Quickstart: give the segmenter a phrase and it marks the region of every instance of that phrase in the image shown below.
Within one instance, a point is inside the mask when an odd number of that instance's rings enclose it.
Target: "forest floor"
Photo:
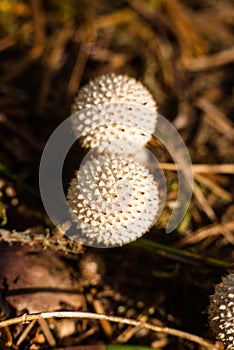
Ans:
[[[233,75],[234,57],[234,8],[231,0],[214,1],[208,0],[125,0],[104,1],[69,0],[65,1],[14,0],[0,2],[0,72],[0,255],[0,321],[26,313],[66,310],[98,313],[148,322],[156,326],[174,328],[209,340],[215,345],[215,338],[209,329],[207,311],[210,295],[214,293],[214,285],[232,268],[234,259],[234,212],[233,193],[234,155],[233,148],[234,132]],[[55,128],[70,115],[70,107],[78,89],[96,77],[110,72],[129,75],[141,81],[151,92],[157,102],[159,113],[166,117],[179,132],[190,154],[194,169],[194,193],[187,213],[181,224],[171,233],[165,234],[166,223],[178,193],[178,179],[167,147],[152,139],[148,146],[163,165],[168,190],[166,205],[159,220],[145,236],[134,244],[112,249],[84,247],[61,236],[53,227],[45,212],[40,196],[38,181],[40,159],[46,142]],[[167,350],[206,349],[206,345],[166,333],[105,321],[64,317],[60,319],[36,320],[29,323],[20,322],[13,326],[0,328],[0,349],[79,349],[84,345],[95,347],[122,345],[144,346]],[[67,188],[76,166],[69,155],[64,168],[64,188]]]

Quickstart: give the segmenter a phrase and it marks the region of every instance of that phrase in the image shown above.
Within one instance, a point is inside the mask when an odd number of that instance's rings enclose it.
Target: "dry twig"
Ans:
[[[211,221],[216,221],[217,219],[216,215],[214,211],[208,202],[199,186],[195,183],[194,182],[194,186],[193,191],[199,205],[200,205],[200,209],[204,211]]]
[[[234,164],[193,164],[192,166],[194,174],[195,173],[215,173],[230,174],[234,174]],[[160,165],[164,170],[177,171],[177,167],[176,164],[172,163],[161,162]]]
[[[221,110],[214,105],[207,99],[203,97],[201,97],[196,101],[196,105],[204,111],[206,120],[210,125],[210,126],[214,128],[218,131],[221,132],[232,141],[233,141],[234,137],[234,128],[233,124],[226,116]]]
[[[100,320],[100,323],[102,328],[104,332],[107,336],[107,337],[111,337],[113,333],[113,330],[111,325],[109,321],[104,319],[105,320]],[[105,311],[101,303],[98,299],[94,299],[93,302],[93,304],[95,312],[100,313],[104,313]]]
[[[34,320],[56,318],[82,318],[100,320],[106,320],[117,323],[126,324],[137,327],[148,329],[155,332],[162,333],[188,340],[196,343],[205,347],[210,350],[220,350],[214,344],[196,335],[191,334],[186,332],[171,328],[166,327],[158,326],[145,322],[143,322],[132,319],[116,316],[112,316],[108,315],[92,313],[73,311],[58,311],[56,312],[46,312],[38,314],[24,314],[21,316],[6,320],[0,322],[0,328],[16,324],[29,322]]]
[[[116,339],[116,342],[121,343],[127,343],[134,335],[139,329],[141,327],[135,327],[133,328],[130,326],[122,332]],[[146,310],[137,317],[137,321],[138,320],[142,322],[145,322],[149,319],[148,310]]]
[[[232,195],[227,191],[218,185],[213,181],[207,177],[198,173],[194,173],[194,178],[199,182],[204,185],[213,193],[217,196],[221,198],[224,202],[230,202],[232,199]]]
[[[171,28],[173,31],[178,41],[181,50],[182,62],[188,57],[194,56],[198,54],[204,54],[207,50],[207,45],[204,39],[200,35],[195,24],[192,20],[185,6],[180,1],[176,0],[170,1],[172,0],[164,0],[163,3],[166,9],[169,18],[172,24]]]
[[[51,348],[55,347],[56,343],[56,341],[48,325],[47,320],[43,319],[39,319],[38,322],[39,323],[41,328],[48,343]]]
[[[191,236],[187,237],[182,240],[181,241],[179,245],[184,246],[190,244],[194,244],[202,240],[212,236],[223,235],[225,235],[225,232],[234,230],[234,221],[230,221],[225,223],[209,225],[208,227],[204,227],[195,232]]]
[[[28,324],[21,334],[17,341],[16,345],[19,346],[20,346],[20,345],[26,338],[30,332],[37,321],[38,320],[33,320],[32,322]]]
[[[234,47],[231,47],[220,52],[213,54],[205,56],[201,56],[197,58],[186,57],[183,62],[184,67],[188,70],[193,71],[197,71],[208,70],[212,69],[234,62]]]

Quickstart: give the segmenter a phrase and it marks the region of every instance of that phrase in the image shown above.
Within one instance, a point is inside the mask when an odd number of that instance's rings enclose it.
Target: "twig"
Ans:
[[[38,322],[41,328],[48,343],[50,347],[54,348],[56,345],[56,341],[51,331],[50,330],[50,329],[46,320],[44,319],[39,319]]]
[[[216,221],[217,219],[216,215],[214,211],[208,202],[202,191],[198,185],[194,182],[193,192],[196,198],[199,205],[200,205],[200,209],[204,211],[211,221]]]
[[[128,8],[124,8],[124,9],[117,10],[114,12],[102,15],[96,17],[94,21],[94,25],[96,29],[105,29],[110,27],[112,28],[118,25],[131,22],[131,21],[136,20],[136,14],[132,9]]]
[[[133,328],[130,326],[122,332],[116,339],[115,342],[120,343],[125,343],[129,342],[129,341],[139,329],[139,327],[135,327]],[[137,317],[137,321],[138,320],[142,322],[146,322],[148,319],[148,310],[146,310]]]
[[[36,107],[38,115],[42,114],[46,99],[48,97],[53,78],[59,70],[63,64],[63,57],[65,49],[66,44],[70,37],[73,37],[74,29],[72,25],[68,23],[69,24],[65,25],[58,31],[53,43],[53,45],[45,56],[45,60],[47,65],[47,69],[45,69],[40,89],[37,100],[37,107]]]
[[[199,174],[206,173],[219,173],[234,174],[234,164],[219,164],[215,165],[215,164],[211,165],[205,164],[193,164],[192,167],[194,175],[194,178],[199,182],[203,184],[208,188],[214,192],[214,193],[225,201],[231,201],[232,197],[230,193],[226,191],[215,183],[215,182],[208,178],[201,175]],[[177,167],[176,164],[172,163],[165,163],[163,162],[159,164],[163,170],[177,171]]]
[[[183,246],[189,244],[193,244],[202,240],[208,237],[223,234],[226,232],[224,231],[230,230],[230,231],[234,230],[234,221],[230,221],[225,223],[220,224],[210,225],[195,232],[194,232],[192,236],[184,238],[180,243],[180,246]]]
[[[87,331],[82,333],[82,334],[75,338],[75,342],[78,343],[79,343],[85,339],[91,336],[97,332],[98,330],[98,328],[97,327],[93,327],[87,330]]]
[[[167,334],[173,336],[179,337],[196,343],[200,345],[204,346],[208,349],[213,350],[218,350],[218,348],[212,343],[196,335],[191,334],[186,332],[171,328],[166,327],[158,326],[145,322],[143,322],[132,319],[116,316],[92,313],[73,311],[58,311],[56,312],[47,312],[36,314],[24,314],[21,316],[6,320],[0,322],[0,328],[16,324],[29,322],[35,320],[54,318],[82,318],[100,320],[106,320],[118,323],[131,325],[131,326],[144,328],[155,332]]]
[[[195,173],[217,173],[230,174],[234,174],[234,164],[211,164],[213,165],[205,164],[193,164],[192,166],[194,174]],[[163,170],[166,170],[177,171],[177,167],[176,164],[172,163],[167,163],[164,162],[160,163],[160,165]]]
[[[104,332],[107,336],[107,337],[111,337],[113,333],[113,330],[109,321],[107,320],[100,320],[100,323],[102,328]],[[95,299],[93,301],[94,311],[98,313],[104,313],[105,311],[102,305],[99,300]]]
[[[231,47],[220,52],[213,54],[205,56],[202,56],[198,58],[190,58],[184,59],[183,64],[187,70],[194,71],[200,71],[204,70],[211,69],[234,62],[234,47]]]
[[[88,2],[84,2],[85,5],[83,10],[85,19],[85,23],[79,27],[76,31],[74,35],[74,39],[73,39],[76,43],[80,43],[78,54],[76,55],[76,59],[72,70],[68,84],[67,91],[68,97],[73,97],[80,85],[81,78],[87,61],[90,53],[92,49],[92,47],[96,40],[96,31],[94,25],[94,10],[92,6]]]
[[[160,65],[162,72],[163,77],[165,84],[169,86],[173,86],[174,80],[173,71],[171,63],[166,55],[166,50],[163,49],[163,46],[159,38],[148,24],[148,23],[143,20],[139,17],[136,21],[132,21],[128,23],[128,32],[135,36],[140,38],[140,40],[144,41],[147,46],[155,55]]]
[[[157,28],[160,28],[160,30],[165,30],[170,31],[170,25],[168,22],[167,18],[164,17],[166,16],[162,16],[160,12],[160,4],[159,2],[158,8],[151,6],[148,2],[144,2],[140,0],[129,0],[127,1],[129,5],[132,9],[133,9],[142,17],[148,22],[149,22],[154,26]]]
[[[76,59],[70,78],[68,85],[67,92],[68,90],[68,96],[74,96],[75,92],[78,90],[83,72],[90,53],[92,47],[92,43],[90,38],[89,37],[85,39],[87,40],[82,40],[81,45],[80,43],[79,51],[77,55]]]
[[[200,97],[196,102],[196,106],[197,106],[205,112],[205,117],[208,123],[215,129],[219,132],[221,132],[232,141],[233,141],[234,137],[234,128],[233,124],[219,108],[218,108],[207,99],[203,97]]]
[[[42,1],[36,0],[32,0],[30,1],[31,5],[33,18],[33,22],[35,33],[35,44],[44,49],[45,39],[45,25],[46,27],[45,18],[46,18],[45,14],[42,9],[41,2]]]
[[[18,340],[17,341],[16,345],[19,346],[25,339],[30,332],[37,321],[38,320],[34,320],[29,324],[27,326],[21,334]]]
[[[5,329],[5,344],[7,348],[12,348],[13,342],[12,334],[10,329],[11,328],[7,327]]]
[[[217,218],[215,213],[211,206],[209,204],[198,185],[194,182],[193,192],[201,208],[212,221],[215,221]],[[221,196],[229,200],[231,199],[228,193],[214,183],[206,179],[202,178],[195,174],[195,177],[199,178],[201,183],[202,182],[206,182],[205,184],[208,188],[213,189],[215,188],[216,192],[217,193]],[[177,171],[176,164],[164,163],[160,163],[160,166],[165,170],[170,170]],[[200,169],[199,168],[199,164],[197,168],[198,169],[196,169],[196,165],[194,165],[192,170],[205,170],[206,168],[208,173],[210,168],[210,170],[215,170],[216,166],[213,165],[209,168],[208,164],[205,168],[200,167]],[[224,170],[232,170],[234,173],[234,165],[230,165],[232,169],[226,169]],[[225,169],[223,168],[219,168],[219,169],[223,170]],[[218,168],[218,164],[217,167]]]
[[[196,173],[194,173],[194,178],[199,182],[204,185],[217,196],[221,198],[222,200],[226,202],[230,202],[232,200],[232,196],[229,192],[225,190],[221,187],[215,183],[215,182],[208,178],[203,175]]]
[[[192,20],[186,7],[182,3],[181,1],[176,0],[170,1],[172,0],[164,0],[163,3],[164,7],[171,23],[171,29],[177,40],[181,50],[182,61],[189,57],[199,54],[204,54],[207,50],[207,44],[200,34],[196,25]]]

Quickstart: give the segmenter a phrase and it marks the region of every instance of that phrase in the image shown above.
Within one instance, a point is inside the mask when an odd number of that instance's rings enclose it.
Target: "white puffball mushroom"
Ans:
[[[141,105],[151,110],[156,111],[156,103],[154,99],[148,89],[142,85],[142,83],[138,81],[134,78],[126,75],[116,75],[114,72],[109,74],[103,75],[91,81],[81,89],[76,97],[72,106],[72,114],[76,111],[82,110],[91,107],[95,105],[118,102],[121,103],[127,103],[132,104]]]
[[[75,135],[81,138],[81,143],[82,147],[90,149],[98,146],[102,143],[114,140],[123,140],[144,145],[150,140],[151,136],[155,129],[157,120],[157,109],[155,101],[149,91],[140,82],[133,78],[123,75],[118,75],[111,73],[95,79],[81,89],[76,97],[72,106],[72,111],[73,115],[72,122],[72,128]]]
[[[224,345],[226,350],[234,350],[234,273],[231,273],[225,277],[222,277],[222,282],[215,286],[215,293],[210,298],[210,303],[208,311],[209,315],[209,321],[210,327],[216,336]]]
[[[73,239],[77,239],[82,244],[96,246],[109,247],[120,246],[131,242],[139,238],[148,231],[155,221],[157,216],[159,205],[158,186],[153,177],[146,168],[130,159],[126,159],[122,157],[112,159],[111,157],[99,155],[98,158],[88,160],[82,165],[70,184],[67,195],[68,202],[73,221],[80,232],[76,237],[73,233]]]

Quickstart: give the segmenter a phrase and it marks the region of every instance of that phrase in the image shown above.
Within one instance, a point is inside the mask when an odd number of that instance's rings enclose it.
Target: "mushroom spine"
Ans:
[[[79,242],[86,245],[112,247],[126,244],[140,237],[149,230],[154,223],[156,218],[159,199],[158,196],[158,187],[153,177],[145,167],[130,159],[120,158],[115,158],[99,155],[98,158],[90,159],[83,164],[72,180],[69,187],[67,195],[68,202],[72,215],[73,221],[81,231],[78,238]]]
[[[124,75],[118,75],[111,73],[97,78],[93,80],[79,91],[71,108],[74,118],[72,118],[72,128],[75,135],[81,137],[81,141],[82,147],[89,149],[100,145],[104,142],[109,142],[113,140],[125,140],[137,144],[144,145],[150,140],[151,136],[155,129],[157,120],[157,110],[156,103],[150,92],[141,83],[135,79]],[[131,146],[134,149],[133,143]]]
[[[222,282],[215,286],[215,292],[210,298],[210,303],[208,311],[209,315],[209,322],[211,329],[219,340],[225,345],[225,349],[229,350],[234,349],[234,271],[228,275],[222,278]]]

